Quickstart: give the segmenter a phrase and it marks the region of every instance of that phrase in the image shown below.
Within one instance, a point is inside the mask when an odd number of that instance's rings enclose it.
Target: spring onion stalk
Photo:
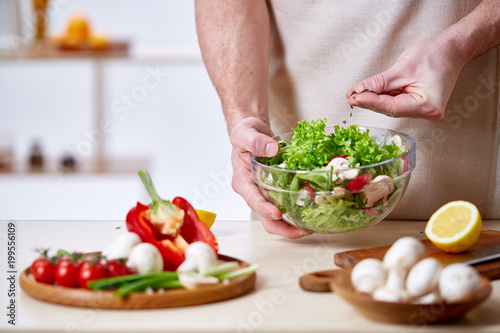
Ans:
[[[162,277],[155,277],[153,278],[147,278],[136,281],[128,284],[124,286],[117,290],[114,294],[120,297],[125,296],[133,292],[143,291],[149,287],[155,289],[160,287],[164,289],[169,288],[174,288],[179,287],[180,282],[177,279],[173,280],[167,280]]]
[[[207,271],[202,275],[205,276],[215,276],[233,271],[239,267],[239,263],[235,261],[231,262],[229,262],[220,264],[214,267],[207,269]]]
[[[154,283],[151,287],[154,289],[170,289],[181,288],[183,287],[182,283],[178,280],[163,280],[165,281],[160,281],[156,283]]]
[[[220,274],[215,276],[220,280],[228,279],[237,277],[243,275],[255,272],[258,268],[258,264],[253,264],[253,265],[237,270],[225,273]]]
[[[96,290],[111,289],[115,289],[127,284],[138,281],[150,278],[174,279],[178,279],[178,273],[174,272],[165,271],[160,273],[152,273],[143,275],[139,274],[135,274],[123,276],[107,278],[92,281],[87,284],[91,289]]]

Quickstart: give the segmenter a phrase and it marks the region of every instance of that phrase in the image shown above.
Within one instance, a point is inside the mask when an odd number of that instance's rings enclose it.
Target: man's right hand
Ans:
[[[273,134],[269,126],[262,119],[255,117],[250,117],[242,120],[232,129],[230,139],[233,146],[232,155],[233,174],[232,185],[235,192],[242,196],[250,208],[258,214],[265,230],[269,233],[274,234],[293,239],[299,238],[311,234],[294,227],[283,221],[281,211],[263,197],[252,177],[251,170],[251,165],[249,153],[259,157],[271,157],[277,155],[279,148],[277,142],[272,138]]]

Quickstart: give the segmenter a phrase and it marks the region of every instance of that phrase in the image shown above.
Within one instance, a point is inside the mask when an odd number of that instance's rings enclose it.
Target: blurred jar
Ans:
[[[0,172],[9,172],[13,171],[13,137],[11,132],[7,131],[0,131]]]
[[[35,38],[35,43],[40,44],[44,42],[46,38],[47,28],[47,11],[49,0],[32,0],[34,20],[35,29],[34,40]]]
[[[32,145],[30,154],[29,161],[30,170],[36,172],[43,171],[44,165],[44,159],[41,145],[39,141],[35,140]]]

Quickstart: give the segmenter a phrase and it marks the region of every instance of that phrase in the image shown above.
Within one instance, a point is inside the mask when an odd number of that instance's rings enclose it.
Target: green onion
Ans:
[[[157,289],[170,289],[181,288],[183,287],[182,283],[178,280],[164,280],[166,281],[161,281],[154,283],[153,284],[151,287],[156,290]]]
[[[142,291],[143,291],[148,287],[150,287],[155,283],[162,281],[164,281],[164,278],[158,277],[154,278],[147,278],[135,281],[128,284],[122,287],[115,292],[114,295],[117,296],[122,297],[120,296],[125,296],[133,292]]]
[[[239,263],[235,261],[231,262],[229,262],[220,264],[214,267],[208,269],[203,275],[204,276],[214,276],[226,273],[233,271],[237,268],[239,267]]]
[[[112,289],[116,289],[130,283],[150,278],[174,279],[178,279],[178,273],[174,272],[165,271],[160,273],[153,273],[141,275],[142,274],[135,274],[123,276],[107,278],[92,281],[88,282],[87,286],[94,290]]]
[[[237,277],[243,275],[255,272],[258,268],[258,264],[254,264],[254,265],[249,266],[238,270],[220,274],[215,276],[220,280],[228,279]]]

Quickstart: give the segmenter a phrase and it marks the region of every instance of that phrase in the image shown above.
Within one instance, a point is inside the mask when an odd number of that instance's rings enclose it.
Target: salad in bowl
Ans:
[[[275,136],[280,148],[278,154],[271,158],[264,158],[251,155],[252,175],[264,197],[282,211],[283,220],[301,229],[315,233],[330,233],[349,232],[369,227],[383,220],[395,207],[403,195],[416,164],[415,143],[410,136],[396,131],[380,128],[360,127],[359,125],[326,127],[326,119],[309,121],[303,119],[292,132]]]

